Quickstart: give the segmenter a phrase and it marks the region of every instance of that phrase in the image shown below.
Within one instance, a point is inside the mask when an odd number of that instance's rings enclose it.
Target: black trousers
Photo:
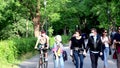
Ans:
[[[97,68],[98,62],[99,53],[94,53],[90,52],[90,55],[92,68]]]

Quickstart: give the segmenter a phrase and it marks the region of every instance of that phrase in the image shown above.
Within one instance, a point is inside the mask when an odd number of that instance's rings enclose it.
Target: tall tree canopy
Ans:
[[[84,30],[89,29],[92,27],[100,28],[104,28],[108,29],[108,27],[114,27],[120,25],[120,4],[119,0],[80,0],[0,0],[0,38],[2,39],[6,39],[16,37],[25,37],[34,36],[38,36],[40,30],[44,29],[45,30],[46,30],[48,34],[51,28],[53,32],[54,29],[54,34],[71,34],[74,30],[79,28],[80,29]]]

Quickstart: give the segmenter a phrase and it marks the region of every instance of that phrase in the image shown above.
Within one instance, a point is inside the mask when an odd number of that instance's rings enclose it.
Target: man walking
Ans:
[[[114,38],[114,42],[116,46],[117,58],[117,68],[120,68],[120,25],[118,28],[118,33],[115,34]]]
[[[90,52],[90,55],[92,68],[97,68],[98,63],[98,59],[99,55],[102,55],[102,44],[100,36],[97,34],[97,30],[94,28],[92,28],[91,31],[91,35],[88,40],[88,43],[86,49],[87,52],[89,48]]]

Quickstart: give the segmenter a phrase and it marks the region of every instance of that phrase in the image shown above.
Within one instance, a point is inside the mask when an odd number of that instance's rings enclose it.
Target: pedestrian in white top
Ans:
[[[108,68],[108,62],[109,50],[110,50],[109,47],[110,41],[107,35],[107,30],[104,29],[102,33],[101,40],[103,44],[103,46],[102,44],[103,48],[104,60],[104,68]]]

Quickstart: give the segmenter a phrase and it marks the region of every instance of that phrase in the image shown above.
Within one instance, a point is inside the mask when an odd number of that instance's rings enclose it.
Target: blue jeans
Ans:
[[[80,66],[80,68],[83,68],[83,61],[84,57],[83,54],[79,54],[79,52],[77,51],[73,51],[73,55],[76,63],[76,68],[78,68],[79,66],[80,64]],[[80,63],[79,65],[79,60],[80,62]]]
[[[105,47],[104,52],[104,64],[105,68],[109,67],[108,66],[108,61],[109,51],[109,47]]]
[[[58,68],[58,67],[60,63],[61,68],[64,68],[64,62],[62,54],[61,54],[59,58],[56,58],[55,55],[53,59],[54,61],[54,68]]]

